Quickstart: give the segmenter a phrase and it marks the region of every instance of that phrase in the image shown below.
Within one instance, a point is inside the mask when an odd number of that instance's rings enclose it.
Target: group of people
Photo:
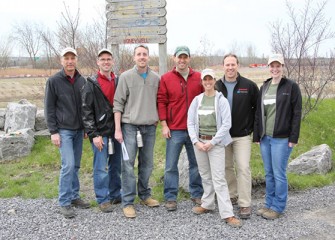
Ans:
[[[287,200],[288,187],[286,172],[287,162],[293,147],[298,142],[301,113],[301,94],[297,84],[283,75],[284,58],[279,54],[271,56],[268,63],[271,76],[259,90],[254,82],[241,76],[238,71],[239,61],[236,55],[228,54],[223,57],[224,76],[217,81],[213,69],[205,69],[200,73],[190,67],[191,55],[188,46],[180,46],[175,49],[174,58],[175,68],[161,76],[149,68],[149,48],[145,45],[139,45],[134,48],[133,58],[135,66],[118,77],[112,71],[114,63],[112,52],[107,49],[100,50],[97,55],[98,74],[86,79],[76,70],[77,52],[72,48],[65,48],[61,53],[62,70],[47,80],[45,96],[45,114],[52,141],[59,149],[61,157],[61,168],[59,182],[59,203],[61,212],[67,219],[76,216],[73,207],[89,208],[90,204],[81,199],[79,195],[79,171],[84,137],[88,136],[92,146],[93,156],[93,178],[96,200],[102,212],[110,212],[121,202],[124,215],[128,218],[135,218],[137,214],[134,205],[136,195],[140,198],[140,203],[149,207],[159,207],[159,202],[152,197],[149,181],[153,168],[156,131],[157,125],[160,121],[163,136],[166,140],[166,156],[164,176],[164,205],[167,211],[176,211],[179,183],[178,163],[181,150],[185,145],[189,166],[189,188],[191,199],[195,205],[192,210],[196,215],[213,211],[217,200],[220,216],[231,227],[242,227],[242,219],[248,219],[251,215],[251,180],[250,162],[252,141],[259,143],[264,164],[266,184],[265,206],[257,210],[256,214],[268,219],[278,218],[284,212]],[[239,205],[238,219],[234,214],[232,205]],[[138,177],[134,171],[136,156],[138,165]]]

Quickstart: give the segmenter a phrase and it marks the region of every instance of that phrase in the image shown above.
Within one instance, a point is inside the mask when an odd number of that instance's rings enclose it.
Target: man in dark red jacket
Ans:
[[[200,73],[195,71],[189,67],[190,59],[190,51],[188,47],[184,46],[180,46],[175,49],[174,58],[175,66],[173,70],[163,75],[160,82],[158,93],[158,112],[162,127],[162,135],[167,139],[166,148],[166,160],[164,178],[164,190],[165,206],[168,211],[173,211],[177,209],[177,203],[176,201],[178,192],[179,184],[178,159],[183,146],[185,145],[189,162],[189,188],[192,200],[197,204],[201,204],[201,199],[203,192],[201,178],[199,174],[193,147],[187,131],[187,111],[194,97],[203,92]]]

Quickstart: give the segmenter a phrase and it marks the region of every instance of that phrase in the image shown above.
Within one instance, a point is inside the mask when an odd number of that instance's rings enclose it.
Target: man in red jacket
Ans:
[[[175,66],[173,70],[168,72],[161,77],[158,93],[158,112],[162,127],[162,134],[166,139],[166,160],[164,178],[164,190],[165,206],[168,211],[173,211],[177,209],[177,197],[179,185],[179,179],[178,164],[179,156],[183,146],[185,146],[189,162],[189,188],[192,200],[197,204],[201,204],[201,199],[203,192],[201,178],[199,174],[194,151],[193,146],[188,134],[187,127],[187,111],[194,97],[203,92],[203,88],[201,84],[201,74],[195,71],[189,67],[190,61],[190,51],[188,47],[184,46],[180,46],[175,49],[174,58]]]

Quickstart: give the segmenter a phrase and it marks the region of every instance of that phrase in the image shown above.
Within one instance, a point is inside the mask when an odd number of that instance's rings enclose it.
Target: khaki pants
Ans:
[[[228,185],[230,196],[231,198],[238,197],[238,203],[240,207],[251,207],[251,172],[249,163],[251,154],[251,135],[242,137],[234,137],[233,141],[230,145],[225,148],[226,152],[225,157],[225,168],[226,178]]]
[[[194,145],[194,147],[198,168],[202,181],[204,192],[202,198],[202,207],[210,210],[214,210],[215,206],[215,195],[216,193],[220,217],[223,219],[234,216],[233,207],[230,201],[228,188],[227,183],[225,177],[225,161],[223,161],[222,157],[225,153],[225,147],[223,146],[216,145],[208,152],[199,151]],[[208,142],[205,139],[204,142]]]

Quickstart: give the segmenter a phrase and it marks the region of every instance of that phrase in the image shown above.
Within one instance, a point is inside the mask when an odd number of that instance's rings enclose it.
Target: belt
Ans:
[[[212,140],[213,136],[209,135],[199,135],[200,138],[204,140]]]

